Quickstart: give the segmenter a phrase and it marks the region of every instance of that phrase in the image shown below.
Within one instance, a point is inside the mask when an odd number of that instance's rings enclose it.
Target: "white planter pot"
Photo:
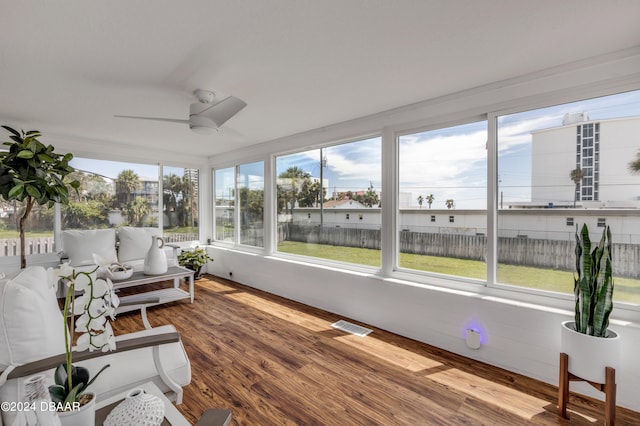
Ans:
[[[605,371],[606,367],[610,367],[618,369],[621,350],[621,340],[619,335],[614,330],[607,329],[607,338],[591,336],[575,331],[575,321],[566,321],[562,323],[561,334],[561,352],[568,354],[568,368],[569,372],[582,379],[596,383],[605,384]]]
[[[96,397],[95,393],[90,392],[86,392],[87,394],[91,394],[92,398],[90,402],[82,406],[77,410],[72,411],[58,412],[58,416],[61,422],[62,426],[82,426],[95,425]]]

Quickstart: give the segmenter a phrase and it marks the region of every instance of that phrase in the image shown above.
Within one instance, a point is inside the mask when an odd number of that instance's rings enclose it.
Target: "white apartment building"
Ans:
[[[578,206],[585,208],[640,208],[640,176],[631,174],[628,169],[628,163],[635,157],[640,145],[640,116],[603,120],[590,120],[587,113],[566,115],[562,126],[532,132],[532,204],[540,206],[552,205],[557,206],[573,205],[574,195]],[[583,171],[584,177],[576,187],[570,177],[571,171],[579,167]]]

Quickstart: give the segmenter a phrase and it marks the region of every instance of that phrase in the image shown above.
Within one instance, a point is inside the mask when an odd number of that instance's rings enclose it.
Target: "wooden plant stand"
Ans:
[[[585,381],[598,390],[605,393],[605,426],[613,426],[615,422],[616,396],[615,369],[611,367],[606,367],[605,372],[605,384],[595,383],[578,377],[568,371],[569,356],[565,353],[560,353],[559,382],[558,405],[558,413],[562,418],[569,419],[566,408],[569,397],[569,385],[570,381]]]

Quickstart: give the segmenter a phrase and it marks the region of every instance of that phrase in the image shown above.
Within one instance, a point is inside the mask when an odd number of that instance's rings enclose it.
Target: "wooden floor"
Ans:
[[[481,363],[372,327],[374,332],[363,338],[334,329],[330,325],[342,317],[221,279],[206,276],[196,283],[196,297],[193,305],[183,301],[150,309],[149,318],[152,325],[174,324],[180,333],[192,364],[192,383],[185,388],[184,401],[178,408],[193,424],[206,408],[216,407],[232,409],[232,425],[521,425],[603,425],[603,403],[571,394],[569,406],[570,420],[561,419],[556,415],[557,388],[540,382]],[[113,324],[117,334],[143,329],[139,314],[120,314]],[[618,407],[616,425],[640,425],[640,414]]]

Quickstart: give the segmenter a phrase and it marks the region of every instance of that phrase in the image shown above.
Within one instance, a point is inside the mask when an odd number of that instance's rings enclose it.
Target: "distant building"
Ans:
[[[532,132],[532,205],[560,207],[565,206],[573,206],[574,199],[584,208],[599,208],[603,207],[616,208],[640,207],[640,177],[631,174],[628,169],[628,163],[635,157],[640,144],[640,117],[632,117],[603,120],[590,120],[587,113],[565,115],[562,126]],[[583,180],[576,186],[570,179],[570,172],[578,167],[583,171]]]

